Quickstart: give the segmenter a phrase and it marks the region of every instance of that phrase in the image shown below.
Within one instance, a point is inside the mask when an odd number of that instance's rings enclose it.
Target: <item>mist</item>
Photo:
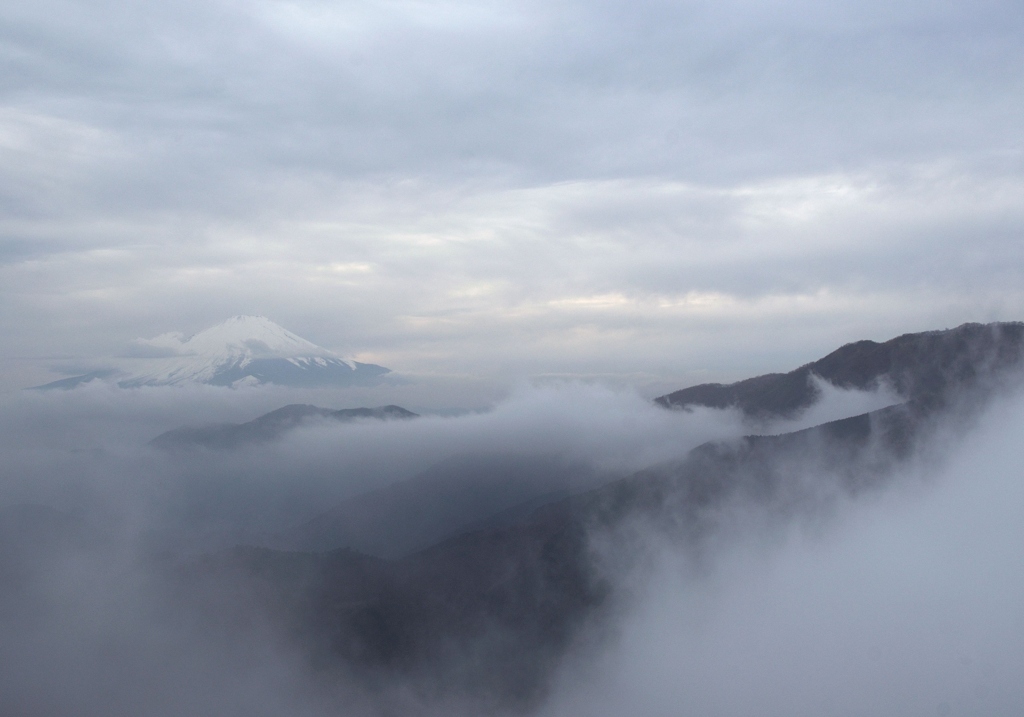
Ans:
[[[1024,455],[1019,438],[1024,427],[1024,399],[1019,392],[991,407],[965,435],[952,436],[946,431],[911,464],[904,467],[888,489],[857,500],[843,500],[840,509],[764,529],[754,506],[738,506],[727,535],[720,536],[713,561],[703,561],[699,570],[670,546],[661,546],[656,568],[646,573],[613,650],[565,675],[559,692],[542,714],[642,715],[1016,715],[1024,708],[1024,690],[1019,679],[1024,669],[1024,626],[1019,605],[1024,604],[1024,574],[1020,548],[1024,541],[1024,488],[1019,469]]]
[[[234,572],[191,593],[169,577],[239,544],[258,545],[353,495],[412,479],[438,463],[462,454],[545,456],[591,468],[589,488],[676,460],[707,441],[730,441],[753,432],[781,434],[891,405],[901,399],[884,385],[873,391],[842,390],[816,379],[820,400],[797,417],[755,423],[735,410],[666,410],[628,391],[581,383],[524,385],[488,411],[398,421],[306,424],[268,444],[223,450],[162,451],[148,444],[159,432],[184,424],[248,420],[282,403],[312,396],[274,389],[172,388],[121,390],[95,383],[75,392],[9,394],[0,410],[4,464],[0,470],[5,533],[2,702],[10,714],[149,715],[480,714],[481,704],[439,687],[436,695],[400,678],[382,684],[313,664],[276,616],[259,607],[259,582]],[[856,497],[831,490],[831,476],[814,476],[830,499],[781,517],[743,496],[733,501],[696,562],[692,550],[655,525],[631,525],[631,539],[617,542],[617,562],[604,562],[604,574],[621,597],[594,618],[551,672],[554,688],[540,703],[512,709],[546,715],[601,714],[680,715],[1017,714],[1024,702],[1019,680],[1024,630],[1017,607],[1024,598],[1019,552],[1024,491],[1017,477],[1024,401],[1017,393],[996,403],[965,431],[961,421],[939,430],[883,486]],[[595,546],[610,538],[595,527]]]
[[[97,381],[76,391],[26,392],[4,395],[0,415],[0,445],[6,458],[0,470],[5,504],[41,503],[78,513],[88,505],[141,531],[212,531],[224,534],[221,540],[248,542],[303,519],[348,496],[408,479],[446,458],[467,454],[551,456],[570,464],[587,464],[605,479],[624,476],[649,466],[677,460],[699,444],[755,433],[784,433],[898,403],[899,397],[884,385],[873,391],[843,390],[816,379],[820,400],[793,418],[755,421],[736,411],[696,407],[686,411],[665,411],[631,391],[581,382],[523,383],[492,408],[454,416],[424,415],[413,421],[373,421],[342,425],[331,422],[308,423],[270,443],[231,450],[159,451],[148,444],[153,437],[175,427],[246,421],[286,403],[307,402],[341,409],[352,397],[341,391],[300,391],[271,386],[234,389],[207,386],[143,388],[127,391]]]
[[[745,428],[739,413],[704,409],[689,413],[663,411],[633,393],[584,384],[524,386],[493,409],[456,416],[425,416],[409,421],[307,424],[269,444],[246,446],[244,450],[160,451],[147,443],[158,434],[176,426],[249,420],[284,403],[306,400],[329,404],[336,396],[258,387],[237,390],[213,387],[120,389],[96,383],[80,391],[16,394],[7,398],[2,414],[5,465],[0,470],[6,504],[43,503],[76,513],[88,506],[126,522],[126,530],[223,532],[223,541],[245,542],[312,516],[345,497],[407,479],[445,459],[464,454],[548,455],[573,463],[585,462],[606,477],[626,474],[650,464],[680,457],[700,443],[742,435]]]

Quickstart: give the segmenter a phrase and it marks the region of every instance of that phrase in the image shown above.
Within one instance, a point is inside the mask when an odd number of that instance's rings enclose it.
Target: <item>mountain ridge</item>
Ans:
[[[389,405],[372,408],[327,409],[307,404],[290,404],[243,423],[229,423],[204,426],[184,426],[164,432],[150,441],[150,445],[167,450],[180,449],[199,446],[214,449],[226,449],[276,440],[295,428],[319,419],[348,422],[364,419],[384,420],[417,418],[417,414],[396,405]]]
[[[813,374],[840,388],[870,390],[883,381],[907,400],[935,399],[943,395],[948,388],[985,370],[996,370],[1019,362],[1024,344],[1024,322],[998,322],[989,324],[967,323],[951,329],[904,334],[882,343],[866,340],[849,343],[821,358],[786,373],[765,374],[729,384],[709,383],[682,389],[656,398],[655,402],[667,408],[684,409],[689,406],[720,408],[735,407],[752,416],[764,418],[779,417],[790,418],[811,405],[817,397],[817,392],[810,378]],[[984,366],[976,365],[985,353]]]

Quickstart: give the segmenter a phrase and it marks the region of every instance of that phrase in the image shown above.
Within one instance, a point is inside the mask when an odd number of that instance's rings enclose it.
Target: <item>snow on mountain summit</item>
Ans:
[[[215,326],[206,329],[179,343],[179,354],[184,355],[195,355],[223,360],[240,359],[246,362],[256,358],[273,358],[296,359],[317,357],[341,361],[354,368],[353,364],[340,358],[328,350],[298,336],[265,317],[240,315],[231,318]]]
[[[265,317],[240,315],[188,337],[178,333],[167,333],[151,339],[134,341],[132,356],[122,370],[117,371],[117,384],[122,387],[173,385],[196,383],[228,386],[243,383],[266,383],[302,387],[368,385],[390,370],[384,367],[348,360],[291,332]],[[91,379],[91,375],[55,382],[39,388],[69,388]]]
[[[162,359],[145,371],[119,381],[121,386],[168,385],[196,382],[218,385],[230,385],[240,381],[300,386],[345,385],[360,383],[389,371],[382,367],[345,360],[328,350],[300,337],[263,316],[236,316],[183,340],[176,334],[166,334],[147,343],[170,350],[173,355]]]

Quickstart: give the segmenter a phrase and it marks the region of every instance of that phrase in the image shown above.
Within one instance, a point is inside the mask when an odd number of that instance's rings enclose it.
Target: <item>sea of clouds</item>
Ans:
[[[206,614],[156,578],[161,559],[223,549],[305,521],[343,498],[415,475],[445,458],[466,453],[520,453],[587,462],[609,479],[681,457],[701,442],[733,439],[752,431],[749,422],[732,410],[667,411],[628,392],[579,383],[525,386],[489,411],[402,421],[308,425],[271,444],[229,450],[159,451],[147,442],[162,431],[184,424],[248,420],[283,403],[316,397],[256,389],[116,389],[97,383],[73,392],[8,394],[1,408],[0,509],[8,527],[32,505],[55,507],[82,539],[58,550],[33,544],[30,525],[20,541],[5,531],[14,587],[3,594],[0,700],[12,714],[173,715],[378,713],[382,706],[353,686],[322,683],[295,646],[282,641],[261,617]],[[1024,702],[1019,676],[1024,668],[1024,577],[1020,555],[1024,491],[1020,476],[1024,398],[1014,393],[1000,399],[966,429],[946,432],[885,489],[844,501],[823,521],[796,521],[765,531],[734,520],[730,535],[716,541],[714,559],[696,572],[663,535],[648,536],[656,567],[616,574],[630,596],[595,641],[583,640],[555,677],[556,689],[540,710],[543,715],[900,715],[1019,714]],[[777,433],[891,404],[891,392],[847,392],[825,385],[819,403],[794,420],[755,428]],[[457,711],[458,705],[418,705],[418,713]]]

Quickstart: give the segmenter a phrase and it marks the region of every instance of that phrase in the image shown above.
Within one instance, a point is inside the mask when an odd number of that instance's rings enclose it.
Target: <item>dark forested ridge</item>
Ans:
[[[968,387],[977,388],[976,383],[1019,364],[1024,343],[1024,322],[983,324],[971,323],[949,330],[907,334],[882,343],[866,340],[848,344],[820,359],[783,374],[768,374],[729,384],[701,384],[659,397],[655,401],[666,407],[680,408],[693,405],[721,408],[735,406],[754,416],[791,416],[814,402],[817,396],[810,378],[813,374],[841,388],[870,389],[885,380],[899,394],[910,400],[945,400],[951,392]]]
[[[275,440],[298,426],[317,420],[327,420],[347,422],[363,419],[374,419],[379,420],[416,418],[417,414],[395,405],[390,405],[372,408],[328,409],[306,404],[291,404],[240,424],[223,424],[197,427],[185,426],[168,431],[151,440],[151,445],[164,449],[175,449],[199,446],[216,449],[232,448]]]

